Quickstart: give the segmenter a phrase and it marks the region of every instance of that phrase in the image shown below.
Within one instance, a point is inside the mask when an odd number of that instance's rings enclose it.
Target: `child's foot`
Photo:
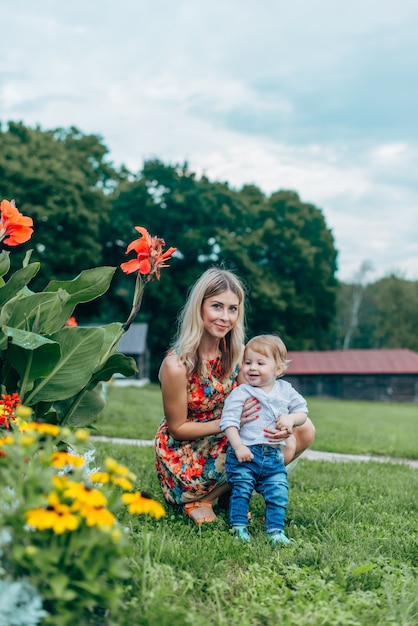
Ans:
[[[273,545],[287,545],[291,544],[291,542],[286,536],[283,530],[278,530],[268,534],[269,537]]]
[[[237,526],[232,528],[236,539],[238,539],[245,542],[250,542],[251,538],[246,527],[244,526]]]

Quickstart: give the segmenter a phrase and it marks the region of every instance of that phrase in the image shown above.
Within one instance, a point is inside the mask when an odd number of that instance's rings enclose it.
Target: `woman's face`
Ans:
[[[201,314],[204,325],[205,332],[212,337],[220,339],[224,337],[234,326],[238,318],[240,305],[238,297],[232,291],[228,290],[204,299],[201,309]]]

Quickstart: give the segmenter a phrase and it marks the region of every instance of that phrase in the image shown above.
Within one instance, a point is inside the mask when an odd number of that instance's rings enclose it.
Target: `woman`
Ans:
[[[165,418],[157,431],[155,439],[156,468],[165,499],[170,504],[183,505],[185,513],[196,523],[209,522],[217,519],[212,506],[219,498],[230,490],[226,482],[224,468],[227,445],[227,439],[220,430],[220,419],[225,398],[238,383],[239,365],[242,355],[244,339],[244,306],[245,296],[242,284],[232,272],[218,268],[210,268],[198,279],[191,291],[181,314],[177,338],[172,349],[162,362],[160,373]],[[301,454],[313,442],[315,430],[309,418],[303,426],[297,427],[291,435],[286,437],[285,460],[286,464]],[[246,401],[242,415],[241,424],[257,418],[257,400]],[[274,429],[265,434],[271,440],[283,439],[283,434]]]

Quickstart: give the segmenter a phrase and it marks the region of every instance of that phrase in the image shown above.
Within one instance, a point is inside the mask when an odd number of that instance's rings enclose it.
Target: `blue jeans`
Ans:
[[[232,527],[248,525],[248,511],[250,499],[254,490],[262,495],[266,504],[265,525],[267,533],[271,533],[275,531],[284,529],[284,522],[288,498],[288,491],[287,472],[285,468],[283,454],[280,448],[261,444],[248,447],[255,457],[249,462],[239,463],[232,447],[228,448],[225,465],[227,481],[232,489],[230,500],[229,518]]]

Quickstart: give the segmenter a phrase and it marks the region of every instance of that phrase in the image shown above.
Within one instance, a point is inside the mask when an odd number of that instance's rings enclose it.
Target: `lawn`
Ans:
[[[330,463],[303,459],[289,476],[290,498],[286,521],[286,533],[294,541],[290,547],[273,547],[267,542],[262,522],[263,502],[257,495],[252,498],[251,545],[241,544],[230,535],[225,512],[219,511],[216,523],[198,528],[177,509],[168,508],[166,517],[159,521],[138,516],[133,526],[132,571],[127,577],[125,610],[116,618],[118,626],[218,626],[238,624],[242,626],[350,626],[389,625],[414,626],[418,625],[418,548],[417,537],[418,471],[407,466],[382,463]],[[342,452],[367,452],[417,458],[417,407],[410,405],[312,400],[308,402],[318,433],[314,448]],[[159,386],[149,385],[143,389],[109,387],[107,408],[96,425],[98,433],[122,437],[152,439],[162,414]],[[95,443],[98,462],[111,455],[137,474],[137,487],[150,492],[163,503],[153,464],[153,448],[105,443]]]
[[[326,399],[308,398],[309,411],[318,433],[311,449],[342,453],[387,455],[403,458],[418,458],[418,404],[406,404],[363,401],[345,401]],[[98,434],[108,436],[152,440],[163,415],[162,401],[160,387],[154,383],[143,387],[117,387],[110,384],[107,389],[107,406],[95,425]]]
[[[199,529],[177,509],[168,509],[166,517],[159,521],[138,517],[133,526],[133,544],[131,558],[133,573],[127,581],[124,613],[118,616],[120,626],[202,626],[238,624],[242,626],[289,625],[323,626],[388,625],[416,626],[418,622],[418,593],[417,510],[418,472],[408,466],[371,463],[331,463],[302,460],[290,475],[290,500],[286,522],[286,533],[294,541],[290,547],[272,547],[267,541],[262,523],[263,503],[257,495],[252,498],[250,531],[253,537],[251,545],[241,544],[230,535],[226,514],[222,511],[215,523]],[[110,455],[127,465],[137,474],[139,487],[150,492],[161,501],[161,494],[154,470],[152,448],[97,444],[98,459]]]

